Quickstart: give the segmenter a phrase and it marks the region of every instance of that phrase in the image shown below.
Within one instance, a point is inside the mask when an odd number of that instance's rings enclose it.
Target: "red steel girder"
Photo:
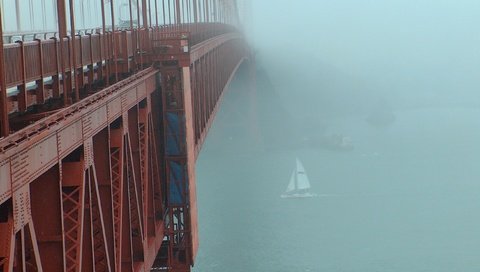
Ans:
[[[24,128],[8,125],[8,118],[2,120],[2,131],[20,130],[5,138],[0,138],[0,271],[21,270],[56,271],[145,271],[165,256],[171,271],[189,271],[194,261],[198,246],[195,180],[195,159],[210,127],[222,96],[235,71],[247,54],[243,38],[233,27],[218,23],[189,24],[193,17],[194,22],[213,13],[215,21],[227,21],[229,12],[229,2],[204,2],[200,11],[196,1],[182,5],[188,10],[181,10],[178,0],[172,8],[176,25],[148,29],[142,28],[126,31],[106,31],[106,22],[101,33],[66,38],[65,0],[61,0],[57,9],[61,10],[59,19],[60,39],[45,40],[7,45],[4,50],[6,63],[11,66],[11,71],[6,71],[2,89],[15,88],[21,90],[5,98],[9,106],[0,106],[6,112],[28,111],[34,106],[41,106],[52,99],[68,98],[72,93],[84,100],[62,109],[21,117],[24,123],[46,117]],[[182,203],[170,202],[169,190],[176,181],[172,180],[173,164],[179,165],[183,170]],[[167,131],[171,124],[166,115],[171,113],[184,118],[181,129],[173,135]],[[168,136],[173,136],[180,149],[180,154],[173,155],[166,152]],[[142,0],[144,25],[147,20],[146,1]],[[28,90],[27,83],[36,82],[36,89]],[[105,81],[105,85],[95,85],[98,79]],[[168,247],[168,251],[160,251],[162,245]]]

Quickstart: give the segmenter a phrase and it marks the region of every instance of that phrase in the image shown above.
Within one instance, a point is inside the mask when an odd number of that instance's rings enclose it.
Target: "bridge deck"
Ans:
[[[4,86],[8,89],[4,111],[8,112],[8,131],[0,141],[0,271],[79,271],[82,267],[87,271],[147,271],[152,267],[173,271],[189,271],[198,249],[194,166],[196,157],[206,136],[223,93],[236,70],[248,53],[243,37],[233,26],[217,23],[197,23],[83,35],[72,40],[67,38],[21,42],[6,45],[3,51],[6,65]],[[71,50],[74,43],[77,50]]]

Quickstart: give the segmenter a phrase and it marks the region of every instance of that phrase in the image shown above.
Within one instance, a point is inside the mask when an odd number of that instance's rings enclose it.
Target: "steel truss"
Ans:
[[[12,66],[10,70],[0,69],[2,78],[0,86],[1,132],[4,137],[0,139],[0,271],[147,271],[151,269],[174,271],[190,271],[199,247],[195,182],[195,161],[218,109],[223,94],[237,68],[249,54],[242,35],[233,27],[226,24],[228,12],[216,13],[214,20],[204,11],[214,8],[220,12],[220,6],[207,7],[207,3],[227,5],[228,1],[209,1],[195,7],[195,14],[184,14],[176,8],[175,24],[110,32],[106,31],[79,37],[32,41],[8,45],[0,57]],[[5,88],[17,88],[17,92],[7,96]],[[35,82],[34,89],[27,87],[30,82]]]

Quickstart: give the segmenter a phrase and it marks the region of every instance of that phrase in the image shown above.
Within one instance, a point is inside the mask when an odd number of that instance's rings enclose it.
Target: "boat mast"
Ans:
[[[295,174],[294,178],[295,182],[294,185],[295,183],[295,192],[297,192],[299,187],[298,184],[298,163],[296,163]]]

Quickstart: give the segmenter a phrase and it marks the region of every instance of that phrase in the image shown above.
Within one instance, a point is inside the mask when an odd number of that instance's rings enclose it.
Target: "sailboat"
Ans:
[[[296,166],[292,173],[290,180],[285,193],[281,195],[281,198],[303,198],[316,197],[316,194],[310,192],[310,184],[309,179],[303,166],[300,160],[297,157],[296,162]]]

